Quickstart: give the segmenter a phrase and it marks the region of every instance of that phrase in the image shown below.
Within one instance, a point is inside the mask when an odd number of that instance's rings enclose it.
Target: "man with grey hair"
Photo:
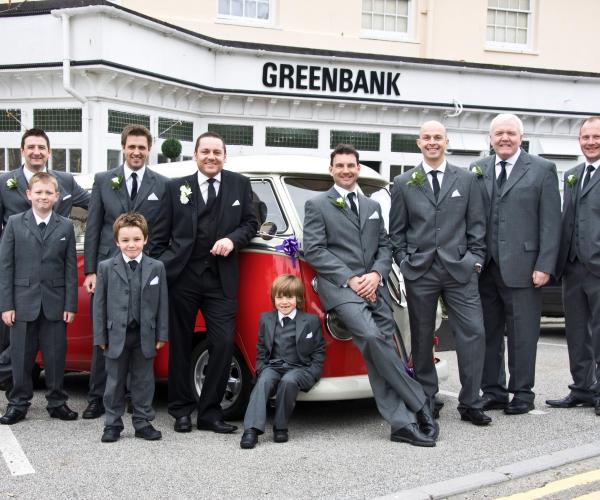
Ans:
[[[514,114],[500,114],[493,119],[490,126],[490,141],[495,153],[472,164],[471,168],[481,183],[487,217],[486,260],[479,282],[486,334],[486,350],[482,383],[484,410],[503,409],[506,414],[512,415],[526,413],[534,408],[535,363],[541,316],[541,287],[545,285],[554,271],[558,253],[560,234],[560,197],[555,164],[539,157],[531,155],[520,148],[523,137],[523,123]],[[510,378],[507,387],[504,363],[504,335],[508,339],[508,363]],[[509,403],[509,393],[514,395]]]

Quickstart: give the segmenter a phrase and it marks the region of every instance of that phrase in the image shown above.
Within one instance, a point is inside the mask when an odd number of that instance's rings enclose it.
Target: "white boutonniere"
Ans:
[[[472,170],[472,172],[477,176],[475,177],[482,178],[484,175],[484,173],[482,169],[479,165],[476,165]]]
[[[575,186],[578,180],[576,175],[572,174],[567,177],[566,181],[565,181],[568,186],[571,187]]]
[[[184,185],[180,186],[180,203],[185,205],[189,203],[192,194],[192,190],[191,187],[187,181]]]
[[[6,186],[10,189],[16,189],[18,186],[18,182],[16,176],[12,175],[14,176],[12,177],[6,181]]]
[[[118,189],[122,186],[124,179],[122,175],[120,175],[111,178],[111,187],[114,191]]]
[[[342,197],[338,197],[336,200],[332,201],[332,204],[337,208],[341,210],[345,209],[346,207],[346,202],[344,198]]]
[[[426,180],[426,176],[421,170],[417,170],[411,174],[410,180],[407,183],[407,185],[414,186],[421,186]]]

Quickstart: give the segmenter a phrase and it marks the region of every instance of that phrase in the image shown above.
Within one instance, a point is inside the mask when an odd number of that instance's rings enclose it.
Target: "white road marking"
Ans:
[[[549,414],[547,413],[549,412],[535,409],[530,411],[529,410],[528,414],[533,415],[542,415]]]
[[[458,393],[444,390],[439,390],[438,393],[444,395],[458,399]]]
[[[27,458],[20,445],[9,426],[4,425],[0,425],[0,451],[3,456],[11,475],[16,476],[36,473],[35,471]]]
[[[560,347],[567,348],[567,345],[565,344],[561,344],[545,342],[538,342],[538,345],[552,346],[556,347]]]

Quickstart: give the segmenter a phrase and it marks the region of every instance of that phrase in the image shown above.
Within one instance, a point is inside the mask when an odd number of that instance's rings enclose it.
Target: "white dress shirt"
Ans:
[[[594,162],[590,163],[586,160],[581,180],[581,185],[580,183],[581,190],[583,187],[583,183],[585,179],[585,177],[587,173],[587,169],[588,165],[593,165],[595,168],[590,177],[590,181],[596,174],[600,166],[600,159]]]
[[[47,218],[41,218],[32,208],[32,211],[34,215],[36,221],[36,225],[40,226],[38,225],[43,222],[47,225],[45,226],[47,226],[50,220],[52,213],[51,211],[49,214],[45,217]]]
[[[354,200],[357,210],[357,212],[360,213],[360,211],[358,199],[358,189],[355,185],[355,189],[353,191],[349,191],[337,185],[334,185],[334,186],[336,190],[344,200],[348,207],[350,206],[350,203],[348,199],[348,194],[352,192],[355,194]]]
[[[200,171],[198,171],[198,182],[204,202],[207,202],[208,193],[208,189],[209,183],[207,182],[209,178]],[[216,176],[212,177],[216,180],[213,184],[215,190],[216,196],[218,196],[220,186],[221,178],[221,171]]]
[[[517,161],[521,151],[520,147],[515,154],[507,159],[502,160],[497,154],[495,160],[495,175],[497,180],[502,169],[499,162],[506,161],[506,167],[505,165],[506,173],[506,179],[507,181],[513,168]]]
[[[278,313],[278,319],[281,326],[283,327],[283,319],[284,317],[288,317],[292,320],[294,320],[297,313],[297,309],[295,308],[291,313],[287,315],[283,315],[279,310]]]
[[[23,172],[27,183],[28,185],[30,181],[33,176],[37,173],[43,172],[47,172],[47,166],[45,166],[42,170],[34,172],[30,171],[24,164],[23,168]]]
[[[132,185],[133,181],[131,175],[134,171],[137,175],[137,180],[138,192],[145,172],[145,165],[138,170],[131,170],[125,162],[124,167],[124,174],[127,190],[130,196],[131,196]]]
[[[422,165],[426,175],[429,183],[433,191],[433,176],[429,174],[430,171],[435,170],[438,172],[437,177],[439,183],[440,189],[442,184],[445,169],[447,164],[445,159],[442,164],[436,169],[435,169],[430,166],[424,161],[422,161]]]

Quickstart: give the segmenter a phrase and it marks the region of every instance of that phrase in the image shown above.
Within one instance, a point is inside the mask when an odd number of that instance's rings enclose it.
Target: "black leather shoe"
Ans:
[[[12,425],[22,420],[24,420],[27,412],[20,410],[15,407],[8,406],[6,413],[0,418],[0,424],[7,425]]]
[[[191,420],[189,416],[182,416],[175,419],[174,428],[175,432],[182,433],[187,433],[192,431],[192,425]]]
[[[200,430],[207,430],[212,431],[216,433],[225,434],[232,433],[237,430],[237,426],[227,423],[222,420],[218,420],[213,422],[205,422],[199,420],[197,423],[197,428]]]
[[[276,443],[283,443],[287,442],[289,438],[288,431],[287,429],[275,429],[274,427],[273,432],[273,441]]]
[[[94,419],[98,418],[105,413],[105,409],[103,404],[101,400],[96,399],[89,402],[87,406],[82,415],[82,419]]]
[[[577,406],[585,406],[589,407],[594,406],[592,402],[581,399],[577,397],[570,392],[565,398],[561,399],[550,400],[546,400],[546,405],[556,408],[571,408]]]
[[[150,424],[135,431],[135,438],[142,438],[149,441],[160,440],[162,437],[162,433],[156,429]]]
[[[467,408],[459,410],[461,416],[461,420],[465,421],[469,421],[473,424],[477,426],[485,426],[491,423],[492,419],[483,412],[483,410],[475,408]]]
[[[62,406],[52,408],[48,408],[48,412],[51,418],[57,418],[61,420],[68,421],[76,420],[78,417],[78,413],[71,410],[66,404],[60,405]]]
[[[252,428],[245,430],[242,436],[240,443],[240,447],[243,449],[251,449],[255,447],[258,442],[258,436],[256,431]]]
[[[600,397],[599,399],[595,399],[594,406],[596,416],[600,416]]]
[[[444,404],[442,401],[437,398],[434,398],[434,400],[433,415],[434,419],[439,419],[440,414],[442,407],[443,409]]]
[[[415,446],[428,447],[432,447],[436,446],[435,440],[423,434],[417,424],[410,424],[396,431],[391,434],[391,440],[397,442],[405,442]]]
[[[495,399],[488,396],[483,396],[482,401],[483,399],[483,404],[482,409],[483,411],[496,410],[501,410],[505,409],[508,405],[508,400],[503,400]]]
[[[422,409],[416,413],[417,420],[419,428],[424,435],[435,440],[436,440],[439,434],[439,425],[434,419],[429,402],[426,402]]]
[[[118,441],[120,437],[121,429],[116,427],[108,426],[104,428],[103,434],[101,438],[101,442],[108,443],[114,442]]]
[[[504,413],[508,415],[513,415],[524,414],[534,409],[534,404],[521,400],[513,398],[513,399],[507,406],[504,410]]]

